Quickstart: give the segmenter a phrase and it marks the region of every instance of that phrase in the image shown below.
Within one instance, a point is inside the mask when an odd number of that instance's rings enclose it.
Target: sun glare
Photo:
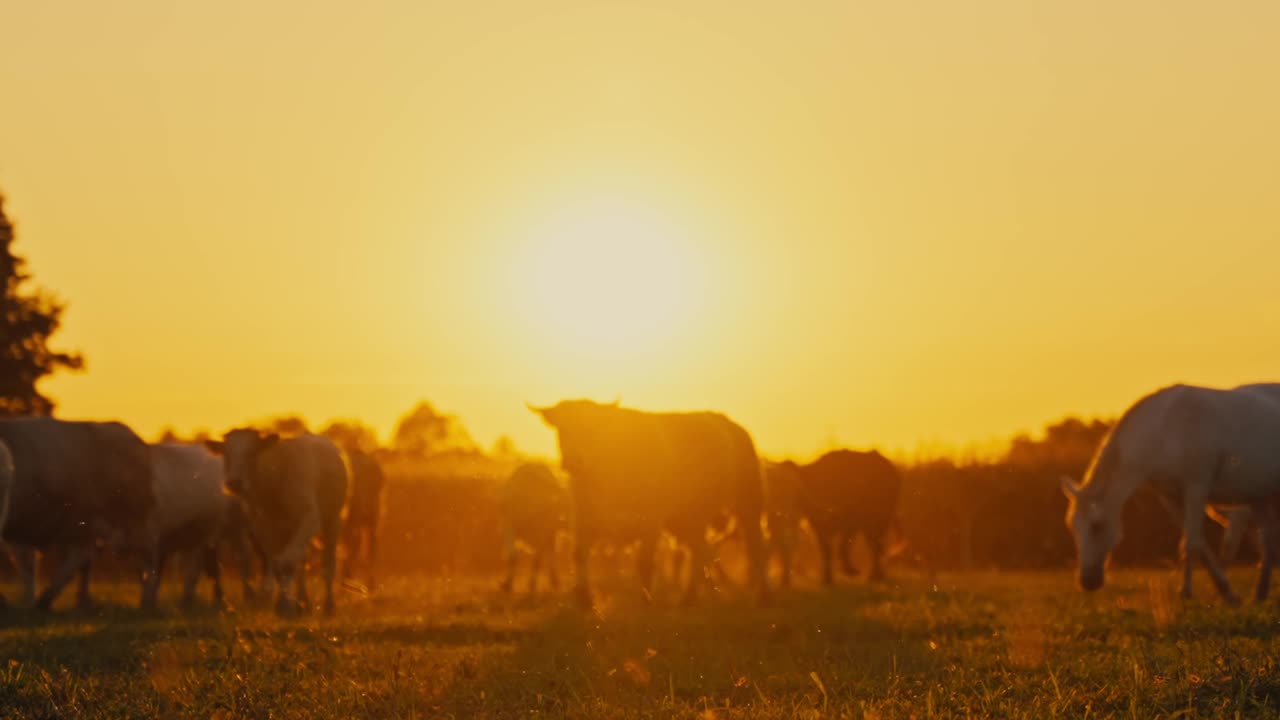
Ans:
[[[683,228],[656,210],[614,203],[574,209],[557,216],[529,236],[526,255],[517,269],[525,290],[518,298],[526,326],[548,341],[572,352],[637,352],[658,349],[675,338],[692,321],[700,289],[691,244]]]

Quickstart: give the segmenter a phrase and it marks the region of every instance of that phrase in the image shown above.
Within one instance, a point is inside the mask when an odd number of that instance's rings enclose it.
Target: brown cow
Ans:
[[[832,584],[832,551],[836,549],[846,574],[856,575],[850,556],[852,541],[859,532],[864,536],[871,551],[870,579],[877,580],[883,576],[882,562],[888,533],[896,523],[896,510],[901,488],[901,475],[891,462],[876,451],[835,450],[827,453],[810,464],[800,465],[790,461],[768,465],[767,470],[768,521],[773,549],[782,557],[783,585],[790,584],[790,558],[800,518],[806,518],[815,533],[821,556],[823,584]]]
[[[711,560],[705,532],[709,526],[723,527],[726,510],[738,517],[749,563],[749,584],[758,588],[762,601],[768,596],[760,522],[762,507],[762,477],[753,441],[746,431],[723,415],[709,412],[679,413],[650,413],[582,400],[571,400],[547,408],[530,408],[557,431],[563,466],[569,475],[575,515],[575,562],[579,603],[591,605],[587,563],[592,544],[604,539],[620,542],[640,541],[640,576],[646,590],[652,577],[655,547],[664,528],[691,550],[693,571],[683,597],[686,604],[693,602],[706,573],[700,572]]]
[[[507,567],[507,574],[501,586],[505,593],[513,589],[518,561],[518,545],[523,544],[532,552],[532,565],[529,578],[529,593],[535,593],[539,568],[545,563],[548,579],[553,589],[559,588],[555,549],[558,532],[567,527],[568,499],[566,490],[548,467],[539,463],[525,463],[516,468],[502,489],[503,546]]]
[[[89,606],[88,573],[95,545],[99,539],[142,560],[142,608],[154,608],[156,600],[156,539],[152,516],[155,504],[148,446],[126,426],[117,422],[71,422],[44,417],[0,418],[0,438],[11,450],[15,471],[3,537],[9,543],[24,547],[16,564],[29,576],[27,594],[34,595],[34,550],[63,549],[62,561],[52,575],[47,589],[33,600],[38,608],[48,609],[75,574],[81,574],[78,605]]]
[[[352,577],[353,565],[362,564],[366,574],[367,586],[371,588],[374,584],[374,569],[377,553],[377,534],[381,511],[381,498],[385,482],[383,470],[373,456],[354,446],[346,450],[351,473],[351,487],[344,524],[343,541],[346,551],[341,575],[344,579]]]

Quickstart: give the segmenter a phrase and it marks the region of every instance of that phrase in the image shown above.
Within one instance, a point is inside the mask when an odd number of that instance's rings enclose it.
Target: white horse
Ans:
[[[1128,410],[1109,434],[1094,458],[1081,486],[1064,477],[1063,488],[1070,500],[1067,521],[1075,537],[1079,558],[1079,583],[1088,592],[1103,586],[1105,561],[1121,536],[1121,511],[1125,502],[1144,484],[1151,484],[1183,526],[1183,598],[1190,598],[1192,572],[1197,558],[1204,564],[1224,600],[1238,602],[1220,565],[1206,545],[1202,523],[1208,504],[1249,507],[1262,536],[1262,559],[1254,597],[1263,600],[1268,593],[1271,569],[1276,557],[1277,517],[1270,500],[1280,492],[1280,384],[1244,386],[1229,390],[1180,385],[1164,388],[1141,399]]]

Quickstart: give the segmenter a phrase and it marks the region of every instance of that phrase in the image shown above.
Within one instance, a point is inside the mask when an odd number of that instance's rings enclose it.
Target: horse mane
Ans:
[[[1133,423],[1133,418],[1146,408],[1154,399],[1182,385],[1173,385],[1155,391],[1141,398],[1125,411],[1121,417],[1105,436],[1099,449],[1092,459],[1083,479],[1082,488],[1096,494],[1104,492],[1109,481],[1115,474],[1113,470],[1120,464],[1122,453],[1120,443],[1115,441],[1121,431]]]

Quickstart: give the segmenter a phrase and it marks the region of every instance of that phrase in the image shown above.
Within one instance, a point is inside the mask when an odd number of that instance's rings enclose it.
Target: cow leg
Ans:
[[[693,535],[688,544],[690,553],[689,564],[689,576],[682,601],[682,605],[689,606],[694,604],[701,586],[707,579],[707,567],[710,557],[709,548],[704,536]]]
[[[139,606],[142,611],[154,611],[158,604],[159,577],[157,572],[158,566],[158,548],[154,542],[141,551],[141,597]]]
[[[76,605],[79,610],[85,611],[93,609],[93,603],[90,591],[90,578],[92,566],[92,549],[85,558],[80,567],[79,572],[77,591],[77,601]]]
[[[748,563],[748,586],[755,588],[758,602],[762,605],[769,604],[770,596],[768,576],[768,561],[760,519],[759,509],[739,520],[741,526]]]
[[[311,610],[311,606],[307,586],[307,575],[306,566],[304,565],[297,569],[294,576],[296,585],[295,597],[296,597],[299,610],[304,614],[308,614]]]
[[[532,555],[530,572],[528,586],[528,593],[532,595],[536,594],[538,577],[541,570],[542,559],[543,555],[541,548],[535,548]]]
[[[265,607],[272,597],[277,595],[280,583],[273,565],[269,563],[263,566],[262,575],[262,581],[257,592],[260,605]]]
[[[1272,569],[1276,560],[1277,542],[1280,538],[1277,525],[1278,519],[1270,502],[1264,501],[1254,504],[1251,509],[1261,538],[1261,549],[1258,576],[1256,580],[1254,596],[1255,601],[1260,602],[1264,601],[1269,593],[1269,588]]]
[[[305,592],[305,564],[312,539],[321,530],[319,509],[313,497],[305,509],[294,534],[283,550],[277,555],[275,564],[277,570],[279,585],[276,607],[276,612],[281,615],[296,615],[299,608],[289,598],[290,583],[298,579],[299,600],[305,607],[307,599],[301,595]]]
[[[36,600],[34,605],[41,610],[49,610],[61,592],[81,568],[85,560],[91,555],[91,545],[81,544],[76,544],[67,547],[66,552],[61,562],[51,577],[49,584]]]
[[[669,562],[670,573],[669,580],[671,584],[678,587],[682,584],[685,573],[685,566],[687,558],[685,548],[676,542],[669,545],[671,553],[670,564]]]
[[[652,584],[656,563],[656,554],[660,534],[653,534],[642,538],[637,551],[637,570],[642,590],[647,597],[651,594]]]
[[[353,560],[355,553],[355,548],[358,542],[354,526],[349,525],[344,528],[342,544],[346,551],[339,569],[339,576],[345,580],[352,578],[353,566]]]
[[[209,545],[201,550],[201,558],[204,572],[212,583],[212,599],[215,606],[222,606],[224,598],[221,577],[220,565],[218,557],[218,549],[216,545]]]
[[[325,594],[323,606],[323,613],[327,616],[333,615],[335,609],[334,585],[336,576],[336,559],[338,540],[340,532],[338,528],[331,526],[325,534],[322,552],[322,574]]]
[[[501,591],[505,593],[512,592],[518,567],[518,551],[513,529],[509,525],[503,527],[503,552],[506,565],[506,576],[499,586]]]
[[[836,540],[843,572],[848,577],[852,578],[857,577],[859,573],[853,562],[852,554],[853,554],[855,534],[851,532],[839,535]]]
[[[883,561],[885,537],[886,533],[877,533],[869,532],[864,534],[870,553],[870,561],[871,565],[867,579],[875,583],[884,579]]]
[[[770,538],[770,542],[769,546],[772,551],[777,554],[779,560],[780,576],[780,585],[784,588],[791,588],[792,558],[791,548],[786,540],[779,533]]]
[[[241,527],[236,529],[230,540],[230,544],[235,556],[242,589],[242,600],[247,605],[252,606],[257,604],[259,597],[253,585],[255,571],[253,563],[254,551],[248,532],[245,528]],[[268,570],[264,565],[263,570],[264,581]]]
[[[592,605],[592,600],[588,572],[590,547],[593,539],[589,533],[580,528],[575,534],[575,543],[573,552],[575,571],[575,596],[580,607],[589,609]]]
[[[374,587],[376,578],[375,574],[378,544],[376,524],[371,524],[366,526],[365,531],[366,535],[365,542],[366,550],[365,561],[366,565],[365,570],[368,580],[368,586],[371,590]]]
[[[36,601],[36,585],[39,563],[37,550],[33,547],[10,545],[9,550],[10,558],[15,569],[19,575],[19,579],[22,585],[22,602],[25,607],[31,607]]]
[[[548,581],[552,591],[555,592],[559,590],[558,563],[558,556],[556,550],[555,538],[553,537],[546,550],[547,558],[547,569]]]
[[[826,533],[815,528],[815,533],[820,553],[820,560],[822,567],[822,583],[826,586],[830,586],[834,583],[832,568],[832,550],[831,546],[832,540]]]
[[[200,577],[206,571],[203,548],[194,548],[183,553],[183,590],[180,603],[181,607],[188,608],[193,605],[195,598],[195,593]]]
[[[295,579],[295,571],[293,566],[287,566],[282,562],[276,562],[273,573],[276,586],[275,612],[282,617],[292,617],[298,615],[300,607],[291,595],[294,589]]]

